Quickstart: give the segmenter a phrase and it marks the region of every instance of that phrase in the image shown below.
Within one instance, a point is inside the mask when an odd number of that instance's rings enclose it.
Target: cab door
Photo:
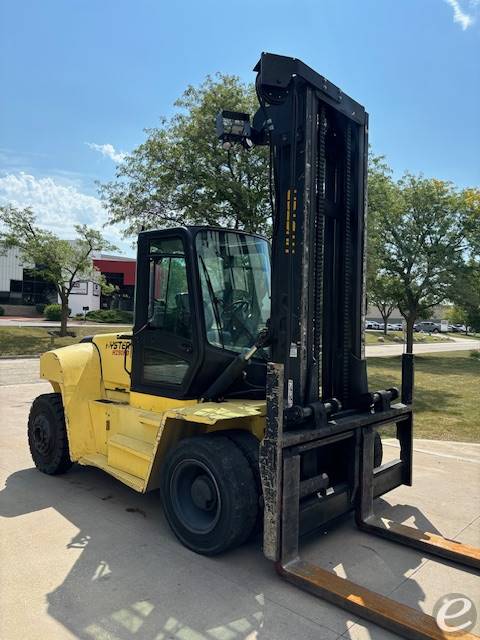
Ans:
[[[138,248],[136,300],[135,307],[135,326],[133,338],[132,371],[132,390],[157,395],[176,398],[188,397],[188,390],[198,362],[197,335],[191,266],[189,239],[180,229],[173,232],[148,232],[140,235]]]

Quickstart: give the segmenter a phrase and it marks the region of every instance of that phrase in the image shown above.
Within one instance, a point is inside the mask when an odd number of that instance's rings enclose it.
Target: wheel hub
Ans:
[[[191,496],[194,504],[199,508],[206,511],[210,511],[215,508],[216,502],[216,495],[215,488],[210,478],[205,475],[201,475],[194,480],[191,487]]]
[[[52,442],[52,433],[49,421],[46,416],[40,415],[35,418],[34,425],[33,436],[35,447],[41,455],[47,455],[51,448]]]

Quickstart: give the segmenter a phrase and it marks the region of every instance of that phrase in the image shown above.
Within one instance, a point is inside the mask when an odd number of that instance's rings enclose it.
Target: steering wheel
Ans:
[[[224,308],[224,312],[228,312],[233,313],[241,312],[247,316],[251,308],[251,303],[246,297],[241,299],[235,300],[225,307]]]
[[[223,313],[229,316],[231,326],[230,330],[237,338],[243,334],[246,334],[253,344],[255,342],[256,338],[248,326],[248,320],[252,307],[252,303],[245,297],[233,301],[229,304],[223,306]]]

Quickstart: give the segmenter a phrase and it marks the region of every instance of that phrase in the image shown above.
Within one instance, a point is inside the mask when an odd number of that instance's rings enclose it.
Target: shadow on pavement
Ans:
[[[157,491],[147,495],[138,494],[97,469],[76,467],[63,476],[48,477],[31,468],[13,473],[7,480],[6,487],[0,494],[0,516],[12,518],[52,507],[77,528],[79,532],[66,544],[68,549],[82,552],[62,583],[47,595],[48,614],[61,623],[78,638],[89,640],[118,640],[135,639],[162,640],[234,640],[238,638],[262,638],[283,636],[279,627],[286,624],[284,619],[279,625],[274,622],[269,633],[263,634],[265,622],[265,602],[261,592],[255,592],[255,585],[242,586],[240,579],[218,570],[218,559],[206,560],[181,547],[173,537],[164,520]],[[255,563],[261,562],[267,571],[271,568],[256,544],[240,551],[255,554]],[[53,557],[60,552],[50,547],[47,536],[44,541],[45,552]],[[270,604],[268,615],[279,618],[280,607]],[[312,623],[306,637],[318,637],[318,626]],[[325,639],[336,638],[338,634],[325,630]],[[293,625],[287,637],[293,637]],[[34,564],[32,572],[38,571]]]
[[[75,466],[67,475],[49,478],[32,468],[12,473],[0,495],[0,516],[12,518],[52,507],[77,528],[79,532],[67,543],[67,549],[82,551],[63,582],[47,595],[48,613],[80,639],[109,640],[141,639],[156,640],[222,640],[282,638],[336,638],[352,625],[352,617],[274,577],[273,566],[262,556],[259,540],[219,558],[209,559],[198,556],[183,548],[174,538],[164,520],[158,492],[141,496],[97,469]],[[311,535],[302,547],[309,560],[387,596],[422,564],[422,554],[355,530],[351,517],[346,517],[325,532]],[[436,529],[418,509],[405,505],[391,506],[383,499],[376,501],[376,512],[401,522],[413,516],[415,526],[436,533]],[[422,609],[426,594],[412,578],[409,582],[409,604]],[[372,626],[371,638],[391,638],[390,634]],[[48,536],[44,541],[45,553],[54,557],[58,551],[49,547]]]

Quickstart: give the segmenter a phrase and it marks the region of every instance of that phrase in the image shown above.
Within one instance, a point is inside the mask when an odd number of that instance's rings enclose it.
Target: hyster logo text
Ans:
[[[128,350],[130,346],[130,341],[120,340],[115,340],[117,341],[112,341],[106,344],[106,348],[110,350],[112,355],[124,355],[126,350]]]

